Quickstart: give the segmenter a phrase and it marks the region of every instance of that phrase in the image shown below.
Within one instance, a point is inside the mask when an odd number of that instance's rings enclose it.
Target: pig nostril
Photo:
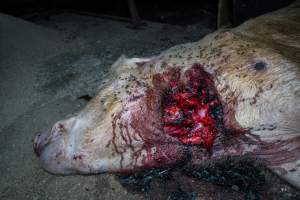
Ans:
[[[40,154],[41,150],[42,150],[41,141],[41,134],[38,134],[32,139],[33,143],[33,148],[35,153],[39,158]]]
[[[40,154],[38,146],[38,139],[36,139],[40,136],[38,134],[33,140],[32,138],[33,144],[33,148],[35,153],[39,158]]]
[[[37,143],[34,143],[33,146],[34,151],[37,156],[40,157],[40,149]]]

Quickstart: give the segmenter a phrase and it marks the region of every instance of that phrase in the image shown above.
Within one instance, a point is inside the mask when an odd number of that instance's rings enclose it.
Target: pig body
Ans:
[[[179,45],[151,58],[129,58],[121,57],[112,67],[111,76],[103,88],[82,111],[72,118],[56,123],[49,132],[37,135],[34,141],[35,152],[40,156],[41,166],[47,171],[56,174],[119,172],[133,172],[144,169],[171,166],[181,162],[189,162],[199,166],[229,156],[240,156],[247,155],[261,160],[277,174],[300,189],[300,74],[299,70],[300,40],[300,11],[299,2],[287,8],[249,21],[234,29],[220,31],[210,34],[198,42]]]

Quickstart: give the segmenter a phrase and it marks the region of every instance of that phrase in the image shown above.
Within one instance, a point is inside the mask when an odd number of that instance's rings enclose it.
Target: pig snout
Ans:
[[[55,174],[68,174],[74,172],[77,166],[75,166],[73,162],[74,152],[73,146],[74,138],[72,137],[72,133],[75,133],[73,129],[74,124],[76,120],[73,118],[65,120],[55,123],[53,127],[48,131],[42,133],[38,133],[33,140],[33,149],[36,154],[39,158],[39,162],[41,167],[48,172]]]
[[[59,139],[61,137],[67,133],[67,128],[68,128],[66,123],[58,122],[53,126],[53,128],[52,129],[42,133],[38,133],[33,140],[33,145],[34,151],[38,157],[39,156],[40,156],[47,145],[48,145],[54,141]]]

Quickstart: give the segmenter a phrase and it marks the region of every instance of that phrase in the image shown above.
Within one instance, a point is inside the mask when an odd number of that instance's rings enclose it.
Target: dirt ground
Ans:
[[[212,30],[198,24],[186,27],[153,23],[148,22],[147,25],[138,30],[128,28],[129,23],[66,13],[52,15],[49,19],[41,17],[29,22],[2,14],[0,16],[0,173],[0,199],[63,199],[132,199],[136,200],[141,199],[256,199],[261,196],[255,194],[256,190],[242,191],[242,187],[235,182],[225,186],[210,180],[214,175],[203,175],[206,169],[196,169],[197,173],[190,172],[182,174],[178,169],[163,171],[147,172],[146,174],[130,176],[118,176],[109,174],[85,176],[76,175],[72,176],[56,176],[48,174],[41,169],[32,148],[32,139],[36,132],[44,131],[51,127],[53,123],[69,116],[80,110],[87,102],[79,97],[86,95],[94,96],[99,88],[111,65],[120,55],[124,54],[129,57],[138,56],[151,56],[177,44],[198,40]],[[296,199],[300,193],[284,183],[275,176],[263,169],[254,172],[263,178],[264,187],[261,197],[265,199]],[[223,177],[222,173],[216,176],[218,180]],[[254,183],[260,179],[253,178]],[[193,178],[187,177],[189,173]]]

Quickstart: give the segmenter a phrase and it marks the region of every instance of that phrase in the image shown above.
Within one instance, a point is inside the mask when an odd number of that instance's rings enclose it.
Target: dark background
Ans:
[[[96,14],[125,17],[129,17],[130,16],[127,3],[127,0],[44,0],[1,0],[0,12],[23,17],[28,16],[33,17],[39,15],[51,15],[54,13],[66,11],[77,12],[87,12]],[[180,0],[154,0],[148,1],[136,0],[137,9],[142,19],[159,22],[182,25],[197,23],[207,19],[216,23],[217,18],[218,4],[218,0],[188,0],[184,1]],[[280,8],[290,4],[294,0],[229,0],[230,4],[230,20],[232,25],[237,25],[248,19]]]

